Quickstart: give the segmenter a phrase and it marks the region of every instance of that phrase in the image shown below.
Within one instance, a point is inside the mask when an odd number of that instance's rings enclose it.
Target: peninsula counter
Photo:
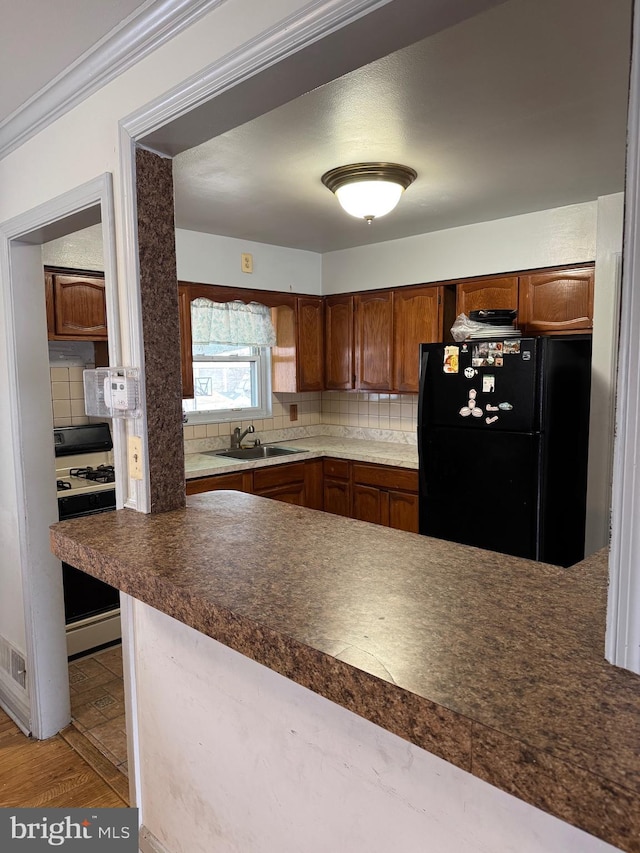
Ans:
[[[475,783],[481,800],[488,788],[505,800],[483,808],[487,821],[509,822],[506,793],[534,807],[520,823],[521,851],[605,851],[613,848],[640,852],[640,677],[608,665],[603,659],[608,557],[602,551],[569,570],[427,538],[237,492],[214,492],[189,498],[186,509],[151,516],[125,510],[54,524],[51,529],[52,550],[60,558],[134,597],[141,638],[131,640],[138,658],[136,678],[148,693],[136,695],[138,722],[146,716],[155,738],[172,735],[160,722],[160,707],[171,695],[196,752],[183,742],[172,763],[152,741],[141,739],[137,769],[143,779],[172,766],[167,778],[188,766],[191,779],[199,779],[198,748],[211,759],[214,749],[197,725],[200,718],[224,729],[220,708],[207,694],[216,678],[214,666],[204,680],[201,668],[185,661],[215,657],[218,644],[239,653],[237,671],[257,661],[256,684],[264,678],[263,667],[306,689],[384,730],[390,742],[376,747],[378,756],[413,745],[408,767],[422,755],[438,765],[428,771],[446,787]],[[447,793],[451,827],[468,820],[474,795],[466,791],[457,814],[453,794]],[[468,826],[469,850],[512,850],[483,840],[483,829]],[[550,840],[534,846],[547,830],[525,826],[532,813],[552,821]],[[202,786],[208,784],[207,775],[192,793],[197,814],[205,810]],[[276,793],[267,810],[273,816],[283,796],[275,780],[285,775],[280,768],[273,776]],[[306,771],[294,761],[290,788],[302,786]],[[248,840],[220,850],[271,850]],[[266,741],[268,734],[245,729],[247,743]],[[175,789],[163,811],[187,800]],[[155,834],[172,851],[170,829]],[[163,661],[153,678],[154,647]],[[219,816],[209,825],[208,834],[221,832]],[[154,645],[144,639],[145,623],[155,635]],[[187,682],[174,664],[179,662],[191,672]],[[162,632],[177,630],[170,643],[163,645]],[[403,852],[423,849],[404,840]],[[236,707],[261,703],[255,696]],[[296,733],[288,719],[282,725]]]

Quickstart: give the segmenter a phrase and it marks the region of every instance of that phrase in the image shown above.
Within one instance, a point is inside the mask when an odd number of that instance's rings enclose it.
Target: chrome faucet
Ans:
[[[236,427],[231,437],[231,448],[234,449],[240,448],[242,441],[247,434],[254,433],[255,429],[252,424],[243,431],[241,431],[240,427]]]

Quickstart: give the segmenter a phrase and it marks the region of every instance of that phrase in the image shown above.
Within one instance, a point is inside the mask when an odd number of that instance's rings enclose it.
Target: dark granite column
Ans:
[[[143,335],[150,488],[150,511],[156,514],[185,506],[185,479],[181,400],[182,396],[179,317],[176,264],[172,161],[138,147],[136,154],[137,213],[142,326]]]

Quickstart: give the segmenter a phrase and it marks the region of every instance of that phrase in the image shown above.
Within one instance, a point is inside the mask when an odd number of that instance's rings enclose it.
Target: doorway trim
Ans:
[[[640,321],[640,160],[640,0],[636,0],[633,17],[632,54],[627,135],[627,159],[621,302],[621,316],[614,458],[606,645],[606,657],[609,662],[640,674],[640,353],[638,346]]]
[[[104,174],[22,214],[0,224],[0,270],[2,282],[2,299],[5,316],[7,367],[10,391],[8,403],[12,428],[19,557],[24,613],[28,703],[28,713],[16,722],[37,739],[53,736],[70,721],[68,670],[61,571],[50,550],[48,524],[57,520],[57,499],[54,482],[53,423],[49,399],[41,399],[37,393],[25,393],[26,381],[35,382],[39,390],[49,386],[49,368],[45,345],[47,340],[42,262],[40,248],[43,243],[101,221],[104,257],[110,364],[118,363],[121,349],[117,292],[113,191],[111,173]],[[119,424],[114,423],[114,455],[117,470],[123,470],[125,446]],[[43,481],[42,471],[51,470],[50,487]],[[117,487],[117,501],[122,506],[121,487]],[[33,360],[31,348],[43,356]],[[29,374],[24,373],[29,362]]]

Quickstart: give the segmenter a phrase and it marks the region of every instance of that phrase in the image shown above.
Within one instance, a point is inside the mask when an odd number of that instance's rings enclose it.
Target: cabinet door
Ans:
[[[399,289],[393,293],[393,309],[394,317],[393,340],[394,390],[401,392],[419,392],[419,347],[421,343],[437,342],[442,340],[442,287],[420,287],[416,288]]]
[[[297,369],[298,391],[322,391],[324,387],[324,305],[322,297],[298,297],[296,301],[297,341]]]
[[[100,278],[55,274],[54,282],[55,331],[57,336],[76,338],[85,338],[93,340],[107,339],[105,292],[104,280]]]
[[[518,277],[512,276],[510,277],[497,277],[458,283],[456,290],[456,314],[465,313],[468,317],[471,311],[485,309],[518,309]]]
[[[305,492],[303,483],[290,483],[254,492],[261,496],[301,506],[305,506]]]
[[[304,505],[310,508],[321,510],[323,509],[323,468],[321,459],[313,459],[305,462],[304,477],[304,488],[305,500]]]
[[[392,372],[391,367],[392,343],[393,307],[392,291],[379,291],[371,293],[359,294],[355,295],[355,333],[356,389],[378,391],[389,391],[392,387]]]
[[[399,491],[389,491],[389,514],[388,523],[389,527],[414,533],[419,533],[419,527],[418,495]]]
[[[325,387],[329,390],[346,390],[355,388],[353,341],[353,318],[354,312],[353,297],[349,295],[327,296],[325,302]]]
[[[184,285],[178,285],[179,309],[180,340],[181,362],[182,390],[182,398],[194,398],[193,360],[192,353],[191,310],[191,298],[188,286]]]
[[[593,324],[594,270],[591,266],[566,270],[548,271],[520,277],[520,298],[519,317],[520,325],[526,333],[533,334],[540,333],[567,332],[591,329]]]
[[[349,480],[336,480],[325,476],[323,488],[324,506],[324,511],[339,515],[346,517],[351,517],[351,490]]]
[[[248,472],[236,472],[193,479],[186,480],[186,495],[192,495],[217,490],[224,489],[240,491],[251,493],[252,476],[250,471]]]
[[[388,496],[386,492],[371,486],[367,486],[357,483],[353,483],[352,488],[352,517],[356,519],[373,523],[387,526],[388,502]]]

